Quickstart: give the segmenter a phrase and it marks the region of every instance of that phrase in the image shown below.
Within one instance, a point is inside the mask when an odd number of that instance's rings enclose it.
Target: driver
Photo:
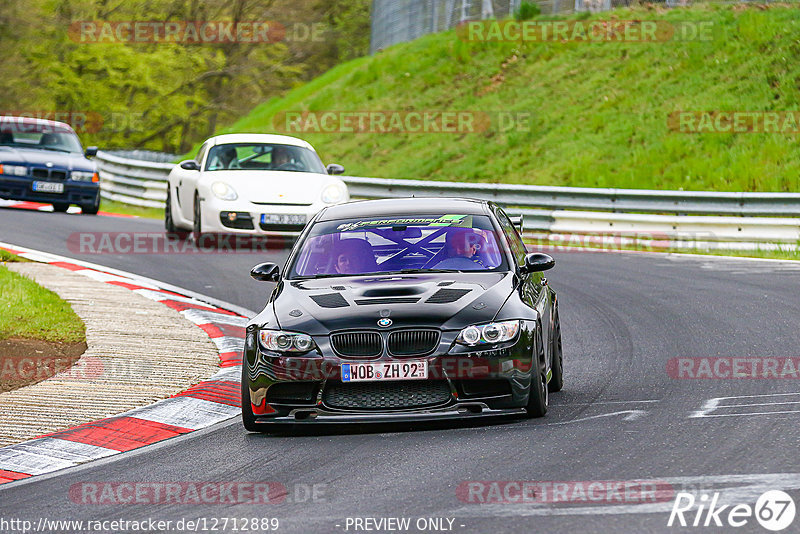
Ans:
[[[282,146],[275,146],[272,151],[272,167],[276,169],[284,165],[291,163],[291,157],[287,148]]]
[[[450,258],[462,257],[470,260],[484,267],[486,267],[478,254],[481,248],[482,237],[476,233],[470,228],[456,228],[449,231],[446,236],[446,246],[449,259]]]

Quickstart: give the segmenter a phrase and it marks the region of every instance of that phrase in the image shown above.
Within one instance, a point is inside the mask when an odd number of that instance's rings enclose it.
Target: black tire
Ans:
[[[537,353],[534,362],[534,370],[531,380],[528,403],[526,409],[528,417],[535,418],[542,417],[546,414],[549,404],[549,394],[545,369],[541,332],[541,328],[537,329],[537,341],[536,345]]]
[[[559,392],[563,387],[563,357],[561,335],[560,322],[557,305],[556,305],[554,314],[551,347],[551,363],[552,375],[548,387],[550,392]]]
[[[81,205],[81,213],[87,215],[96,215],[99,211],[100,205],[100,201],[99,196],[95,203],[88,205]]]
[[[168,234],[176,237],[181,240],[188,238],[189,232],[185,230],[180,229],[175,225],[171,210],[171,194],[168,189],[165,207],[165,229]]]
[[[194,201],[194,207],[193,211],[194,215],[193,220],[193,227],[192,234],[196,242],[200,240],[202,236],[202,216],[199,196],[195,192]]]
[[[62,213],[67,211],[70,205],[71,204],[65,203],[53,203],[53,208],[55,213],[56,212]]]

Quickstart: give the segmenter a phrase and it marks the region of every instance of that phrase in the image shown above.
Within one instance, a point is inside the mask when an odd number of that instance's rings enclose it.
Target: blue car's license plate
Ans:
[[[32,188],[34,192],[57,193],[64,193],[64,184],[55,182],[46,182],[36,181],[32,183]]]

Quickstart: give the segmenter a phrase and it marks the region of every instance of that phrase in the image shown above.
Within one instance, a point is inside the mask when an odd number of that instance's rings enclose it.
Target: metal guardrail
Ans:
[[[492,200],[506,207],[510,214],[523,216],[526,230],[561,233],[677,236],[696,235],[709,242],[768,242],[797,244],[800,240],[800,193],[757,193],[666,191],[626,189],[600,189],[506,184],[464,183],[355,177],[344,176],[352,197],[369,199],[412,197],[467,197]],[[102,197],[140,206],[162,207],[166,198],[166,178],[174,164],[135,160],[100,151],[97,158],[101,180]]]

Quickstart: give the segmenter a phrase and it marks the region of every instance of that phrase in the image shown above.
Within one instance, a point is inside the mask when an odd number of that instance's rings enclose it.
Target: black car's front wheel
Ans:
[[[526,410],[529,417],[542,417],[546,414],[549,404],[549,392],[547,383],[546,366],[544,363],[544,348],[542,342],[541,327],[537,328],[535,348],[536,352],[533,359],[533,368],[530,387],[529,388],[529,398]]]

